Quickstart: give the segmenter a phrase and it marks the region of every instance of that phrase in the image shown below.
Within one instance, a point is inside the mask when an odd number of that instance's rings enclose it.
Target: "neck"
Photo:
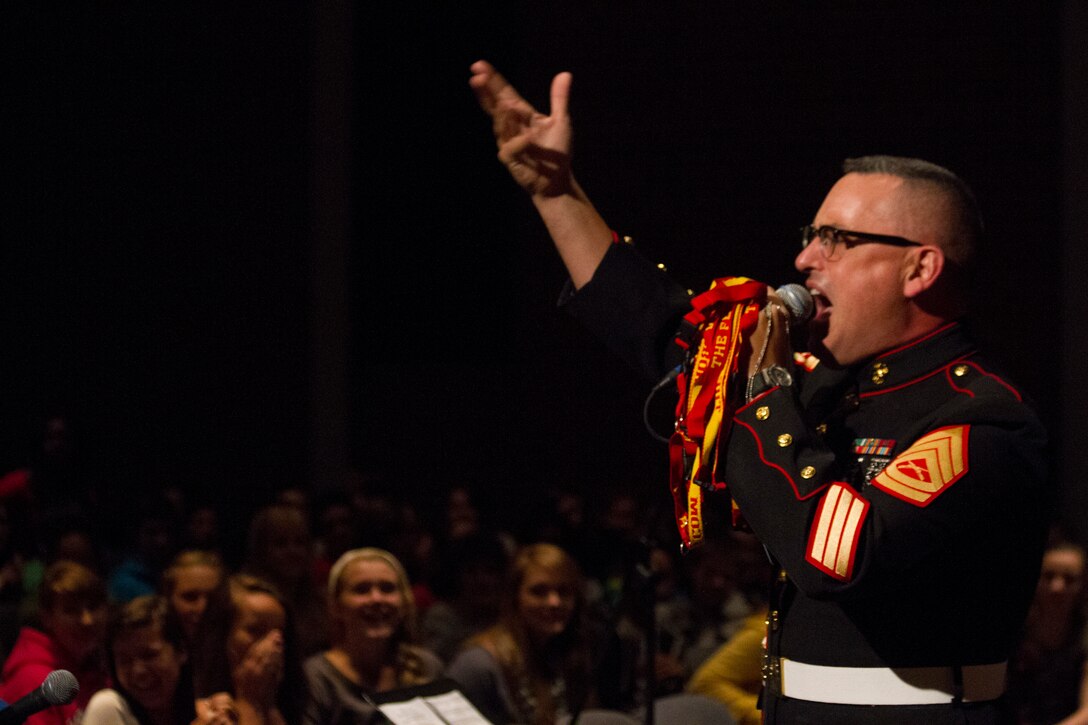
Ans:
[[[332,648],[330,660],[360,685],[377,689],[385,667],[394,668],[395,645],[391,639],[378,640],[368,639],[361,641],[350,639]]]

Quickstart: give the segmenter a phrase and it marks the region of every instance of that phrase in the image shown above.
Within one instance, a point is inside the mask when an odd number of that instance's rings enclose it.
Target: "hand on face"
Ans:
[[[277,629],[269,632],[251,645],[240,662],[236,665],[232,674],[237,696],[241,699],[270,706],[274,703],[277,689],[284,677],[284,639],[282,631]]]

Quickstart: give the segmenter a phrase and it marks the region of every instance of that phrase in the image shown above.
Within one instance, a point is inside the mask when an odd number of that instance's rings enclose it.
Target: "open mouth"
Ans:
[[[815,322],[825,322],[832,308],[832,304],[826,295],[816,288],[810,289],[814,302],[815,308],[812,320]]]

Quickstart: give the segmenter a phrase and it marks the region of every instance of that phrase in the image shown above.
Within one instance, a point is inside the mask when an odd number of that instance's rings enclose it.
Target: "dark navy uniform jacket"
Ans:
[[[778,657],[816,665],[863,667],[961,666],[1005,662],[1013,649],[1035,586],[1049,513],[1045,432],[1029,403],[978,354],[961,324],[953,323],[850,369],[796,366],[793,387],[770,389],[737,411],[726,448],[724,479],[744,518],[781,569],[771,603],[765,706],[769,722],[910,722],[904,708],[920,716],[918,722],[940,722],[930,706],[864,708],[803,703],[775,696]],[[627,245],[613,245],[591,282],[562,302],[619,354],[657,380],[679,359],[679,348],[672,344],[680,317],[691,308],[688,295]]]

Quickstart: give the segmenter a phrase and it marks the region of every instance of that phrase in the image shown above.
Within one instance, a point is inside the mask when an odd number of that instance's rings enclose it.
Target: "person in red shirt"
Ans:
[[[0,698],[11,704],[36,690],[50,673],[59,669],[69,670],[80,684],[78,695],[68,704],[48,708],[28,718],[27,725],[65,725],[78,722],[89,699],[97,691],[111,685],[104,655],[105,636],[108,612],[106,587],[101,578],[90,569],[76,562],[61,560],[50,565],[45,572],[39,588],[39,626],[28,626],[23,628],[0,672]]]

